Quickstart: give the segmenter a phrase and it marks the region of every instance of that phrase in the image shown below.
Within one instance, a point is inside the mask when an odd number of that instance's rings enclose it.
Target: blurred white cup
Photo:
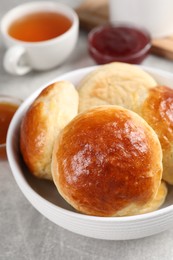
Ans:
[[[155,38],[167,36],[173,33],[173,0],[109,0],[109,13],[111,22],[118,22],[129,23],[139,27],[144,28],[149,32],[152,38]]]

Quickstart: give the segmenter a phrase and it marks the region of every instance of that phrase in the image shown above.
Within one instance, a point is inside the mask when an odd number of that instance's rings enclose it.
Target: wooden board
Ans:
[[[108,0],[86,0],[75,10],[78,14],[80,21],[80,27],[88,31],[95,27],[99,25],[102,25],[108,23],[109,19],[109,15]],[[151,52],[156,55],[157,55],[173,60],[173,35],[164,38],[152,39],[152,45]]]

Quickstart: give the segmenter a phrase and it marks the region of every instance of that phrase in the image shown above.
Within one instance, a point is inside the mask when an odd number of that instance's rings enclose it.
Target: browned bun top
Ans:
[[[160,144],[155,133],[147,123],[138,115],[126,109],[116,106],[104,106],[90,110],[75,117],[62,131],[54,147],[52,163],[52,172],[54,181],[61,195],[74,207],[81,212],[92,215],[107,216],[126,215],[130,208],[132,214],[137,213],[141,206],[152,200],[156,194],[159,186],[162,172],[162,154]]]
[[[157,134],[159,138],[162,147],[163,153],[163,169],[164,167],[163,176],[164,180],[168,181],[169,183],[173,184],[173,169],[172,165],[173,165],[172,161],[173,155],[173,89],[170,88],[165,86],[158,86],[156,87],[148,90],[148,96],[143,104],[141,108],[141,115],[155,131]]]
[[[149,90],[149,94],[144,103],[142,109],[142,115],[152,127],[155,131],[156,130],[159,135],[163,150],[164,149],[166,149],[170,147],[170,141],[173,141],[173,89],[170,88],[165,86],[158,86]]]

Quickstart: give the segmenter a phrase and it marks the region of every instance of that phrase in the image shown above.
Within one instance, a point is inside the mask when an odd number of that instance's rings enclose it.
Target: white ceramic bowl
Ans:
[[[74,71],[61,76],[43,86],[30,96],[21,106],[13,118],[10,125],[7,138],[7,152],[9,163],[15,179],[22,192],[34,207],[42,214],[50,220],[60,226],[73,232],[89,237],[110,240],[118,240],[135,239],[152,235],[163,231],[173,226],[173,187],[169,187],[169,192],[166,201],[161,209],[154,212],[136,216],[122,217],[99,217],[89,216],[78,213],[64,201],[57,191],[53,183],[47,181],[39,180],[32,176],[28,171],[22,160],[19,149],[19,131],[21,119],[28,108],[33,101],[44,87],[55,81],[64,79],[70,81],[76,85],[82,77],[91,71],[95,69],[95,66]],[[168,86],[173,87],[173,74],[158,70],[147,68],[143,68],[147,71],[156,79],[159,84],[170,85]]]

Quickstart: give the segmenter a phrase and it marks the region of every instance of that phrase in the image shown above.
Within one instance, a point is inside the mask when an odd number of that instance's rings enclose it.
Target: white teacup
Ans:
[[[4,42],[7,48],[8,48],[5,54],[3,62],[4,67],[6,71],[12,74],[19,75],[23,75],[27,73],[32,70],[46,70],[50,69],[59,65],[66,60],[73,50],[76,44],[78,36],[79,26],[79,20],[77,15],[74,10],[70,7],[60,3],[56,2],[49,2],[44,1],[42,2],[31,2],[23,4],[11,10],[2,18],[1,23],[1,31]],[[41,12],[47,12],[49,11],[56,12],[61,14],[65,16],[71,20],[72,24],[70,28],[66,32],[59,36],[46,41],[34,42],[27,42],[15,39],[8,34],[8,29],[11,24],[16,20],[29,14]]]
[[[109,8],[110,20],[111,22],[120,23],[124,22],[132,24],[139,27],[144,28],[149,32],[152,38],[163,37],[173,34],[173,0],[164,0],[166,1],[160,0],[109,0]]]

